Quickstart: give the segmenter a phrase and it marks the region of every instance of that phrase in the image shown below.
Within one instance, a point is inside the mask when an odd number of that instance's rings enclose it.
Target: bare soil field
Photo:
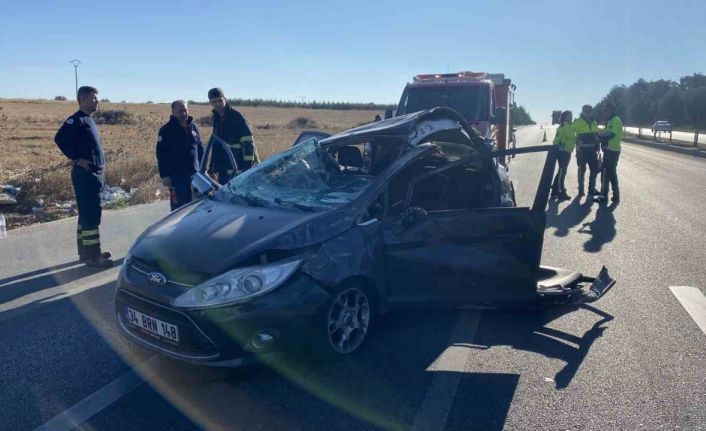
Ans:
[[[77,103],[69,101],[27,100],[0,100],[0,145],[2,149],[0,160],[0,185],[8,184],[21,188],[16,205],[1,205],[0,210],[6,217],[10,229],[33,223],[75,215],[75,210],[70,206],[73,196],[70,178],[70,165],[53,141],[54,134],[66,118],[77,110]],[[157,173],[155,149],[158,130],[169,118],[170,108],[169,104],[140,104],[100,103],[100,111],[128,111],[132,124],[98,125],[107,159],[106,180],[107,186],[118,186],[127,191],[137,189],[130,199],[120,205],[150,202],[165,197]],[[372,121],[377,111],[342,110],[318,110],[297,108],[250,107],[237,108],[251,123],[259,156],[264,159],[289,147],[298,134],[306,128],[335,133]],[[191,105],[188,110],[199,126],[204,143],[211,136],[210,107],[206,105]],[[303,128],[300,123],[309,123]]]

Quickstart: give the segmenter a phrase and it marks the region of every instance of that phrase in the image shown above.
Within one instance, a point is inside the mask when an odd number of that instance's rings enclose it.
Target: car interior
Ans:
[[[467,209],[487,207],[492,205],[493,200],[491,176],[492,163],[470,162],[466,164],[461,164],[433,175],[428,174],[459,159],[455,157],[449,157],[444,151],[444,143],[434,143],[438,146],[433,152],[425,155],[405,168],[392,178],[388,186],[389,215],[394,216],[404,211],[408,190],[413,187],[409,207],[420,207],[428,211],[437,211]]]

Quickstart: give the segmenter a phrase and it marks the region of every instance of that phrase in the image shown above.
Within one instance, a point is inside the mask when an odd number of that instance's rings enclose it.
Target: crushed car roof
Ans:
[[[380,121],[371,123],[339,133],[323,140],[322,143],[328,143],[343,138],[349,139],[366,136],[386,136],[407,137],[420,122],[429,120],[446,119],[458,122],[473,141],[482,140],[479,134],[453,109],[446,107],[437,107],[431,109],[420,111],[414,113],[403,115]]]

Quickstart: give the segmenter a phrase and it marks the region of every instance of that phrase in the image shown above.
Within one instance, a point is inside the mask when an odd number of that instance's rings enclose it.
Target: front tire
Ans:
[[[367,288],[360,283],[348,283],[334,291],[331,299],[324,309],[322,318],[317,320],[314,343],[315,347],[315,353],[329,357],[339,357],[351,354],[361,346],[367,338],[370,330],[375,308],[374,299]]]

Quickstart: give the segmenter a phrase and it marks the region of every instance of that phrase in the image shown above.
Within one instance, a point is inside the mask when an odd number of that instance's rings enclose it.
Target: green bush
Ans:
[[[289,122],[287,125],[287,128],[292,129],[301,129],[306,128],[310,129],[314,128],[318,128],[318,124],[314,120],[307,117],[297,117]]]
[[[132,125],[137,123],[137,120],[134,114],[124,110],[108,110],[104,111],[97,111],[93,116],[96,124],[115,125]]]

